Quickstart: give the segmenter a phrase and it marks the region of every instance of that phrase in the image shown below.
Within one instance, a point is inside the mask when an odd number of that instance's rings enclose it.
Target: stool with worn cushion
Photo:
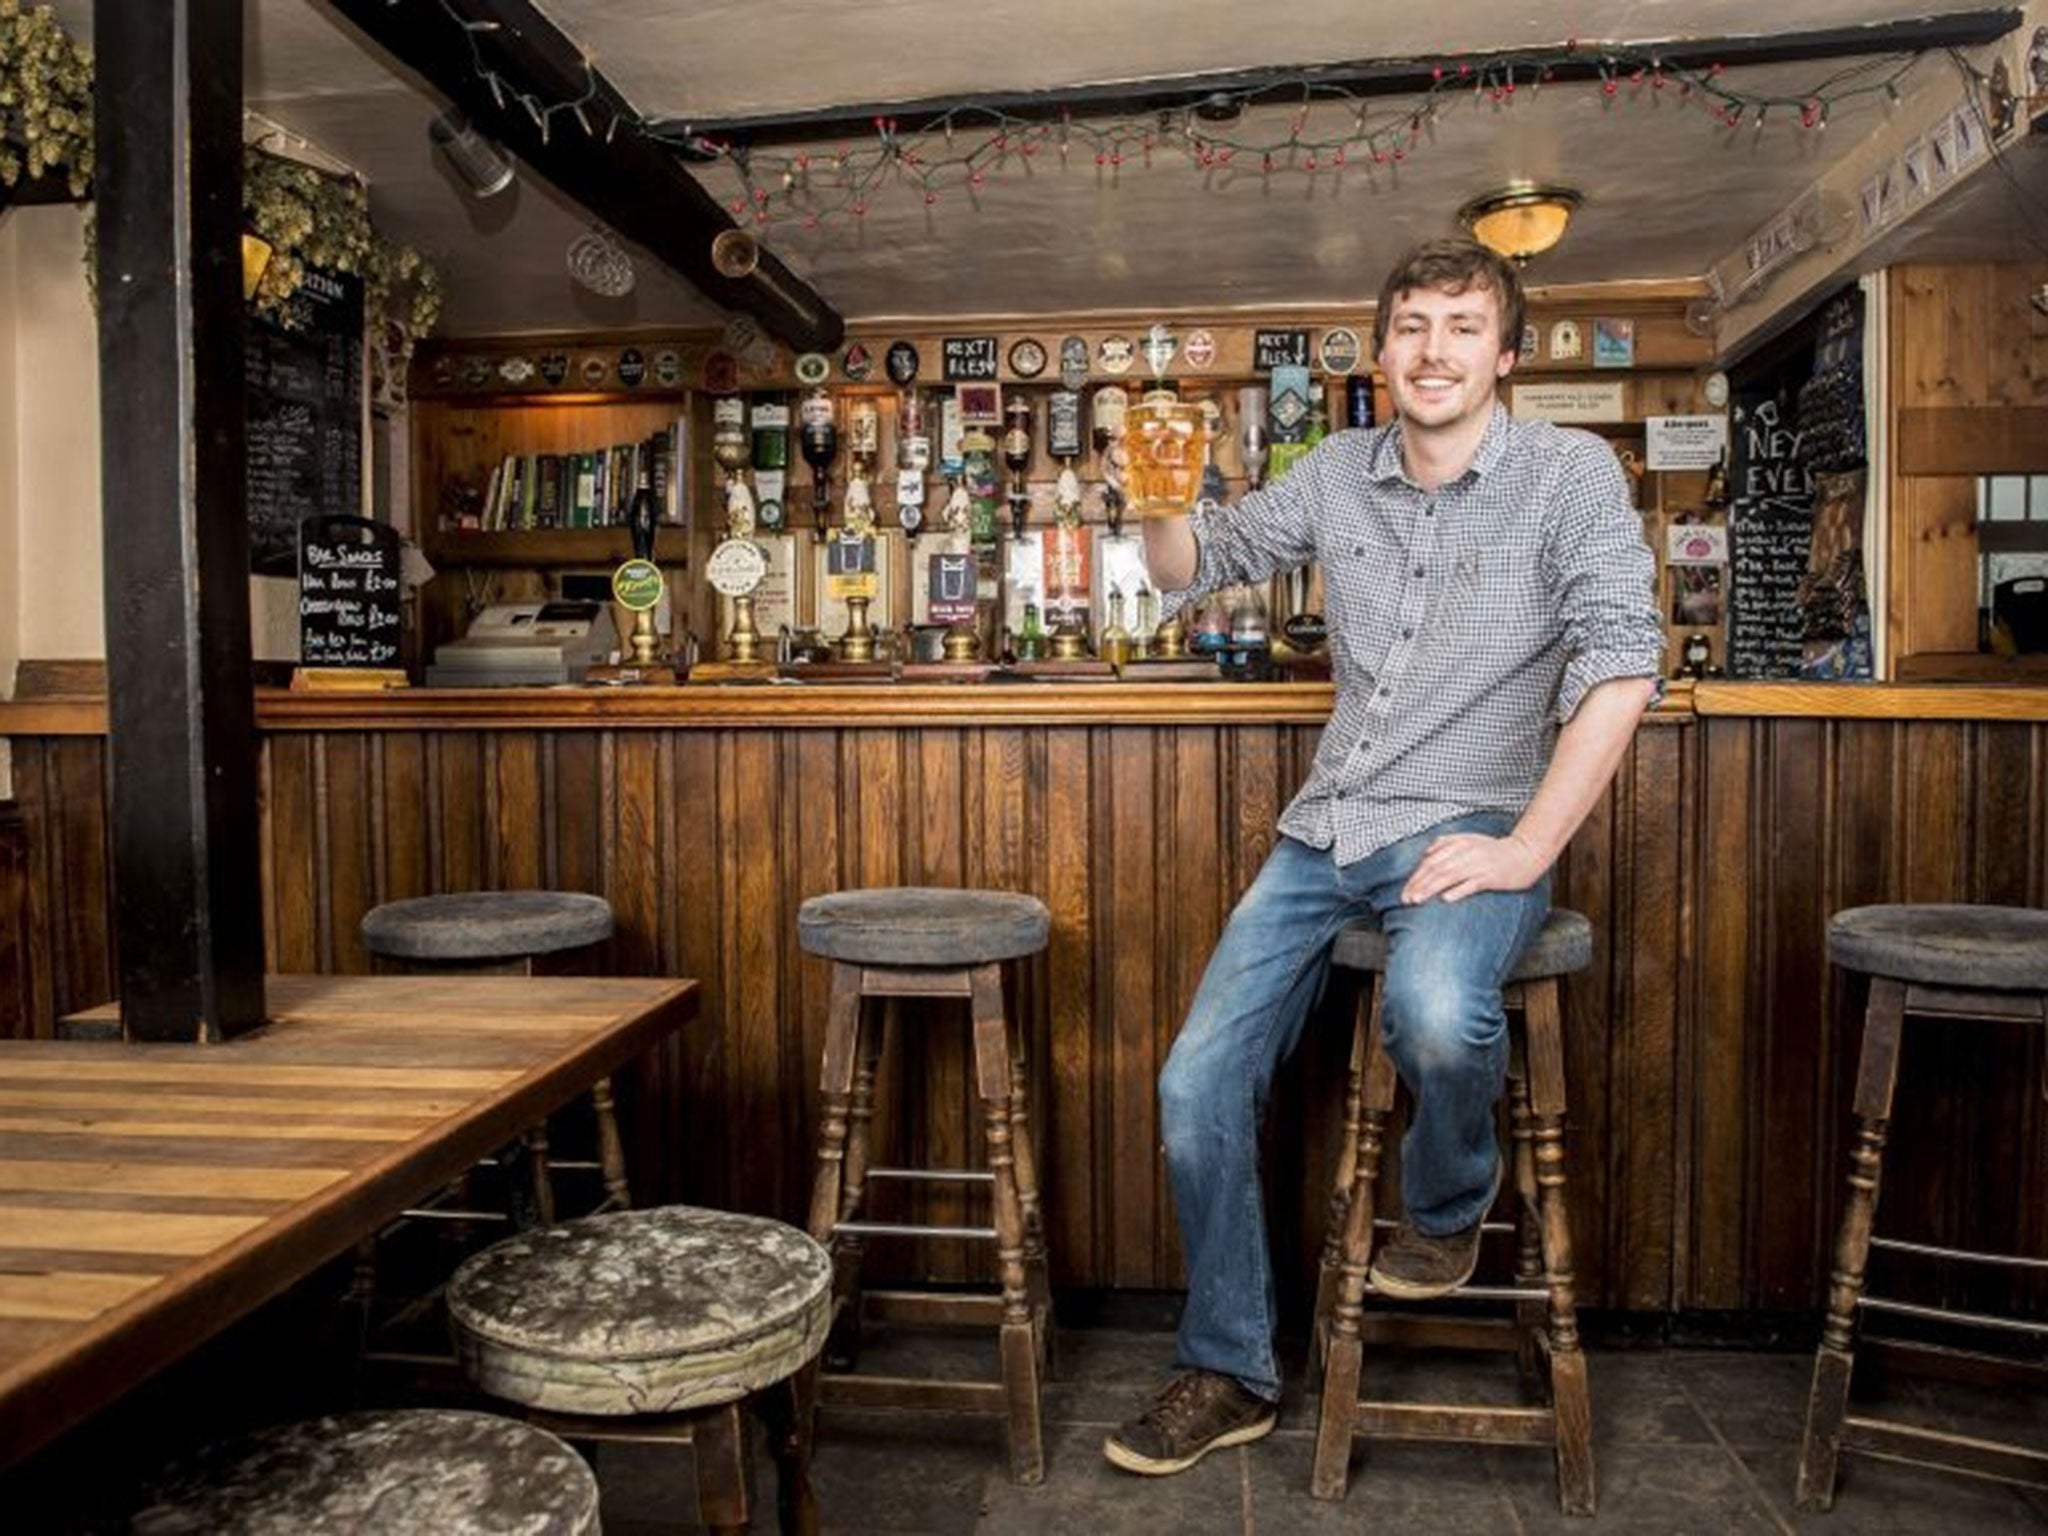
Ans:
[[[594,1536],[599,1530],[599,1487],[588,1465],[559,1437],[517,1420],[468,1411],[403,1410],[326,1417],[271,1429],[209,1449],[169,1471],[149,1492],[128,1528],[141,1536],[415,1536]]]
[[[574,1441],[684,1441],[694,1447],[700,1517],[713,1532],[746,1531],[752,1522],[747,1429],[751,1412],[767,1420],[777,1469],[780,1529],[791,1535],[816,1531],[816,1511],[808,1476],[814,1364],[830,1326],[832,1263],[822,1247],[794,1227],[756,1216],[674,1206],[600,1215],[514,1235],[466,1261],[448,1283],[448,1310],[464,1370],[480,1389],[526,1407],[532,1420]]]
[[[560,974],[574,963],[572,957],[610,938],[615,928],[611,906],[603,897],[577,892],[517,890],[454,893],[396,900],[373,908],[361,919],[361,938],[381,969],[476,975]],[[539,1220],[550,1223],[555,1217],[554,1174],[599,1171],[605,1194],[597,1210],[631,1206],[610,1078],[603,1078],[590,1090],[597,1135],[597,1162],[566,1161],[552,1156],[545,1127],[533,1127],[523,1136]]]
[[[1872,1236],[1905,1017],[1946,1025],[1965,1020],[2011,1020],[2038,1026],[2048,1022],[2048,910],[1954,904],[1865,906],[1835,913],[1828,928],[1828,951],[1836,966],[1871,978],[1857,1071],[1846,1200],[1837,1237],[1824,1326],[1811,1388],[1796,1491],[1799,1508],[1820,1511],[1832,1506],[1840,1452],[1846,1450],[2040,1486],[2048,1484],[2048,1452],[1847,1412],[1858,1310],[1887,1311],[2003,1331],[2048,1335],[2044,1323],[1887,1301],[1863,1294],[1867,1261],[1871,1248],[2029,1270],[2048,1269],[2048,1256],[2023,1257],[1948,1249]],[[2040,1384],[2041,1367],[2015,1363],[2015,1369]],[[1896,1345],[1908,1352],[1932,1347]]]
[[[1346,1103],[1344,1145],[1332,1194],[1330,1227],[1322,1260],[1315,1320],[1324,1377],[1311,1491],[1319,1498],[1344,1496],[1352,1438],[1357,1436],[1514,1444],[1553,1445],[1560,1507],[1568,1514],[1592,1515],[1596,1501],[1587,1374],[1577,1326],[1563,1139],[1566,1098],[1560,979],[1591,963],[1591,925],[1578,913],[1554,908],[1502,988],[1511,1031],[1509,1099],[1516,1223],[1485,1223],[1484,1232],[1517,1232],[1514,1284],[1507,1286],[1467,1284],[1454,1297],[1514,1303],[1515,1319],[1410,1319],[1364,1313],[1374,1241],[1392,1222],[1375,1218],[1375,1192],[1387,1120],[1396,1100],[1397,1072],[1381,1045],[1382,988],[1377,980],[1387,966],[1388,939],[1373,920],[1351,925],[1335,941],[1331,963],[1369,974],[1369,990],[1355,1029]],[[1364,1340],[1515,1350],[1525,1390],[1550,1402],[1510,1407],[1359,1400]]]
[[[894,1321],[913,1323],[994,1322],[999,1328],[1001,1381],[954,1381],[827,1372],[821,1387],[826,1401],[1005,1413],[1012,1479],[1029,1484],[1044,1479],[1039,1383],[1050,1351],[1051,1295],[1035,1154],[1029,1124],[1023,1032],[1007,1008],[1002,966],[1034,956],[1047,945],[1051,919],[1043,902],[1018,893],[896,886],[843,892],[809,898],[798,911],[799,941],[806,952],[834,961],[821,1082],[821,1132],[809,1227],[834,1254],[834,1364],[854,1354],[865,1302]],[[869,1136],[874,1113],[876,1067],[898,1022],[897,1002],[956,998],[969,1004],[975,1084],[982,1111],[987,1168],[968,1170],[871,1166]],[[859,1277],[863,1240],[880,1235],[978,1238],[995,1244],[1001,1290],[997,1296],[877,1292],[864,1297]],[[986,1185],[993,1197],[992,1227],[915,1225],[863,1219],[870,1184],[882,1180],[927,1180]],[[884,1002],[879,1020],[868,1019],[870,999]]]

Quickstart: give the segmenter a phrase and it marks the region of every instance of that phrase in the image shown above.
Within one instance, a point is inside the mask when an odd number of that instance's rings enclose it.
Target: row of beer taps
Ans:
[[[1024,538],[1034,503],[1029,476],[1034,460],[1038,411],[1030,397],[1013,391],[1002,407],[999,438],[986,417],[965,421],[961,391],[904,387],[896,393],[894,509],[898,526],[913,537],[923,532],[934,453],[931,406],[935,401],[940,419],[938,470],[947,489],[938,526],[979,546],[997,542],[1000,509],[1006,505],[1014,538]],[[798,452],[809,471],[814,536],[830,537],[833,469],[843,444],[848,464],[838,527],[845,537],[872,537],[877,526],[873,480],[880,461],[881,409],[875,396],[864,394],[846,400],[842,435],[839,403],[829,389],[817,385],[802,395],[796,413]],[[714,399],[712,457],[724,474],[727,535],[744,538],[786,529],[789,410],[779,399],[752,400],[735,393]],[[1051,496],[1056,523],[1076,527],[1083,521],[1084,490],[1081,477],[1083,400],[1079,391],[1058,388],[1044,397],[1045,448],[1058,465]],[[1121,443],[1131,392],[1120,384],[1101,384],[1087,401],[1088,437],[1100,471],[1102,521],[1119,537],[1127,503]],[[1238,390],[1237,447],[1247,490],[1263,486],[1274,443],[1263,386]],[[1201,400],[1207,424],[1202,497],[1221,501],[1228,493],[1214,450],[1223,433],[1223,405],[1212,396]],[[998,483],[997,463],[1008,472],[1007,485]]]

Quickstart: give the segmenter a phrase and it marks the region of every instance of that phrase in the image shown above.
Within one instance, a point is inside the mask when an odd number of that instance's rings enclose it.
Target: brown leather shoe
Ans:
[[[1270,1434],[1277,1420],[1277,1406],[1255,1395],[1230,1376],[1199,1370],[1182,1371],[1167,1383],[1143,1414],[1119,1428],[1104,1441],[1104,1455],[1116,1467],[1146,1475],[1166,1475],[1190,1468],[1211,1450],[1253,1441]]]
[[[1481,1235],[1480,1222],[1453,1234],[1439,1237],[1421,1233],[1404,1219],[1391,1240],[1373,1257],[1369,1273],[1373,1286],[1381,1295],[1402,1300],[1425,1300],[1445,1296],[1470,1281],[1476,1267]]]
[[[1485,1210],[1478,1221],[1457,1232],[1437,1237],[1419,1232],[1404,1217],[1391,1240],[1375,1253],[1369,1269],[1369,1280],[1381,1295],[1400,1300],[1428,1300],[1445,1296],[1471,1280],[1476,1268]],[[1486,1209],[1490,1209],[1500,1191],[1504,1171],[1501,1161],[1497,1160]]]

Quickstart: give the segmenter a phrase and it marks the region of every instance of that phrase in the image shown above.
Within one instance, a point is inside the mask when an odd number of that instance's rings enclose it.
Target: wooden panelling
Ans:
[[[1888,274],[1890,410],[1895,449],[1885,490],[1889,512],[1889,591],[1884,605],[1892,664],[1916,655],[1975,651],[1977,643],[1977,541],[1975,533],[1975,476],[1991,473],[2036,472],[2042,461],[2041,424],[2048,412],[2048,323],[2028,300],[2046,274],[2040,262],[1891,268]]]
[[[2048,474],[2048,407],[1966,406],[1903,409],[1898,414],[1897,471],[1906,476],[1935,475]]]
[[[29,894],[29,842],[19,807],[12,801],[0,800],[0,1039],[33,1037],[36,1013],[30,970],[28,910]]]
[[[1182,1276],[1159,1144],[1153,1083],[1229,910],[1271,846],[1277,814],[1308,768],[1317,729],[1291,720],[971,721],[956,714],[923,728],[745,720],[568,728],[292,728],[267,735],[263,781],[269,948],[281,969],[365,969],[354,928],[369,903],[423,892],[536,882],[608,895],[620,928],[602,963],[623,973],[689,975],[704,982],[700,1021],[631,1075],[623,1100],[639,1191],[801,1217],[807,1193],[828,967],[796,948],[795,911],[806,896],[844,887],[909,881],[1031,890],[1052,909],[1050,952],[1021,975],[1057,1282],[1064,1287],[1174,1288]],[[1862,994],[1825,963],[1827,914],[1873,900],[1968,900],[2048,906],[2048,723],[2019,720],[1791,716],[1728,685],[1706,712],[1655,717],[1557,871],[1556,896],[1594,921],[1595,964],[1570,984],[1567,1021],[1575,1218],[1585,1301],[1635,1310],[1807,1310],[1817,1304],[1834,1213]],[[1881,1221],[1905,1233],[2048,1253],[2048,1121],[2041,1098],[2042,1042],[1998,1026],[1908,1024],[1908,1067]],[[13,747],[30,870],[26,920],[35,1027],[111,992],[101,746],[94,738],[22,736]],[[1272,1103],[1268,1172],[1283,1305],[1305,1306],[1324,1220],[1349,1000],[1335,988]],[[948,1157],[971,1151],[975,1124],[960,1029],[941,1012],[903,1027],[881,1129],[884,1148],[914,1134]],[[985,1255],[901,1242],[873,1254],[880,1273],[945,1279],[985,1274]],[[1969,1291],[1970,1277],[1906,1275],[1906,1292]],[[949,1192],[900,1209],[937,1217],[960,1208]],[[1994,1303],[2040,1299],[1998,1281]]]
[[[1909,900],[2048,906],[2042,851],[2048,784],[2048,728],[2043,723],[1719,718],[1698,721],[1701,857],[1695,1053],[1702,1078],[1689,1106],[1700,1142],[1690,1175],[1688,1280],[1673,1297],[1679,1307],[1809,1310],[1821,1300],[1828,1235],[1839,1211],[1864,987],[1826,963],[1826,919],[1848,906]],[[1996,1251],[2048,1254],[2048,1131],[2042,1099],[2044,1040],[2016,1026],[1909,1020],[1878,1223],[1880,1234]],[[1979,1271],[1880,1258],[1872,1282],[1887,1294],[2040,1310],[2048,1289]]]

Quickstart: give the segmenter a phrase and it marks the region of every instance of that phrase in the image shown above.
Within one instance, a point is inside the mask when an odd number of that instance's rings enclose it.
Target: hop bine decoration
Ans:
[[[250,228],[274,249],[251,303],[257,310],[292,323],[291,298],[298,292],[308,266],[360,276],[364,282],[366,311],[370,316],[400,319],[414,338],[429,333],[438,317],[442,296],[437,270],[416,249],[384,239],[371,223],[367,189],[353,177],[334,176],[300,163],[251,149],[245,152],[243,182],[244,213]]]
[[[24,12],[18,0],[0,0],[0,180],[13,187],[24,175],[31,180],[61,169],[74,196],[83,196],[93,175],[92,66],[91,56],[72,39],[47,5]]]
[[[243,196],[246,222],[273,250],[252,303],[256,309],[293,324],[292,300],[310,265],[362,277],[368,321],[397,320],[412,339],[429,333],[439,316],[442,296],[438,272],[417,250],[382,238],[371,223],[367,189],[354,177],[335,176],[252,147],[244,151]],[[93,172],[93,61],[46,5],[25,12],[19,0],[0,0],[0,180],[9,185],[61,170],[75,198],[88,196]],[[94,228],[89,214],[85,239],[88,282],[94,270]]]

